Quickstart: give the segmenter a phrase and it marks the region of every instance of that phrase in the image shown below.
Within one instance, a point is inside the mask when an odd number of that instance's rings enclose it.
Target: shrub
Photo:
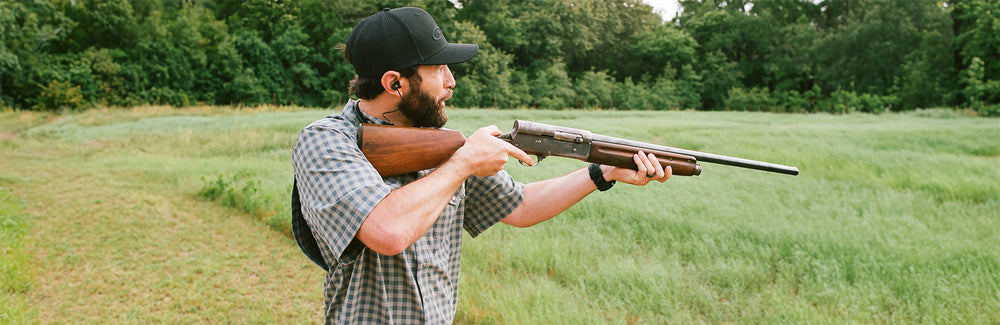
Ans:
[[[765,88],[754,87],[750,89],[745,89],[741,87],[734,87],[729,90],[728,97],[726,101],[726,110],[745,111],[766,111],[771,110],[770,96],[769,91]]]
[[[266,221],[270,225],[277,212],[270,207],[275,206],[271,197],[263,193],[260,189],[260,181],[251,179],[246,179],[246,173],[238,173],[227,177],[220,175],[217,178],[210,180],[203,176],[202,179],[205,183],[203,187],[197,194],[197,196],[210,201],[217,201],[224,206],[237,209],[243,212]]]
[[[845,91],[839,90],[831,93],[830,104],[830,111],[833,113],[839,113],[862,112],[879,114],[891,110],[898,102],[897,97],[869,94],[857,94],[853,91]]]
[[[78,109],[86,106],[80,86],[72,86],[70,82],[55,80],[44,86],[40,85],[41,89],[38,102],[34,108],[38,110],[57,110]]]

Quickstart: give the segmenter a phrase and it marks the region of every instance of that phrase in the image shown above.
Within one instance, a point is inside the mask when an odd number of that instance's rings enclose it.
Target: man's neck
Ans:
[[[414,124],[408,118],[397,109],[398,105],[398,98],[384,94],[370,100],[360,99],[358,103],[360,110],[372,116],[388,121],[394,125],[403,126],[411,126]]]

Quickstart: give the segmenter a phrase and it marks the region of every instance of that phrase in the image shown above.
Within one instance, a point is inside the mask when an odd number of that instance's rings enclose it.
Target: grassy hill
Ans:
[[[762,113],[692,112],[453,110],[448,127],[467,133],[490,123],[508,131],[514,118],[586,129],[597,133],[689,149],[797,166],[803,173],[795,177],[707,164],[698,177],[678,177],[642,188],[618,185],[612,191],[593,194],[558,218],[526,230],[499,225],[464,245],[458,319],[460,323],[546,324],[555,323],[939,323],[990,324],[1000,312],[1000,171],[1000,122],[937,110],[878,115],[778,115]],[[210,107],[181,109],[144,107],[127,110],[107,109],[61,115],[24,112],[0,112],[0,277],[0,313],[0,323],[315,323],[322,315],[322,271],[301,254],[288,232],[288,195],[291,185],[290,148],[303,125],[340,110],[266,109],[236,111]],[[585,166],[577,160],[549,158],[536,168],[511,164],[506,170],[524,182],[555,176]]]

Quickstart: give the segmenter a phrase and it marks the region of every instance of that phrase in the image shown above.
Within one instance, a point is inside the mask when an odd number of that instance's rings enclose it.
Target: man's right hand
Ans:
[[[533,159],[525,152],[509,143],[496,138],[502,133],[497,126],[492,125],[479,129],[466,140],[465,144],[455,152],[449,161],[461,164],[463,170],[469,175],[485,177],[494,175],[503,169],[509,157],[513,157],[528,165],[534,165]]]

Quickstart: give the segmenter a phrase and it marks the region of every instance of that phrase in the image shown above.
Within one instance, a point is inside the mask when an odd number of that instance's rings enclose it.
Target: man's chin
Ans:
[[[442,125],[447,122],[448,118],[447,111],[446,113],[446,108],[447,106],[445,101],[441,101],[439,105],[440,111],[439,109],[438,115],[439,113],[442,123]]]

